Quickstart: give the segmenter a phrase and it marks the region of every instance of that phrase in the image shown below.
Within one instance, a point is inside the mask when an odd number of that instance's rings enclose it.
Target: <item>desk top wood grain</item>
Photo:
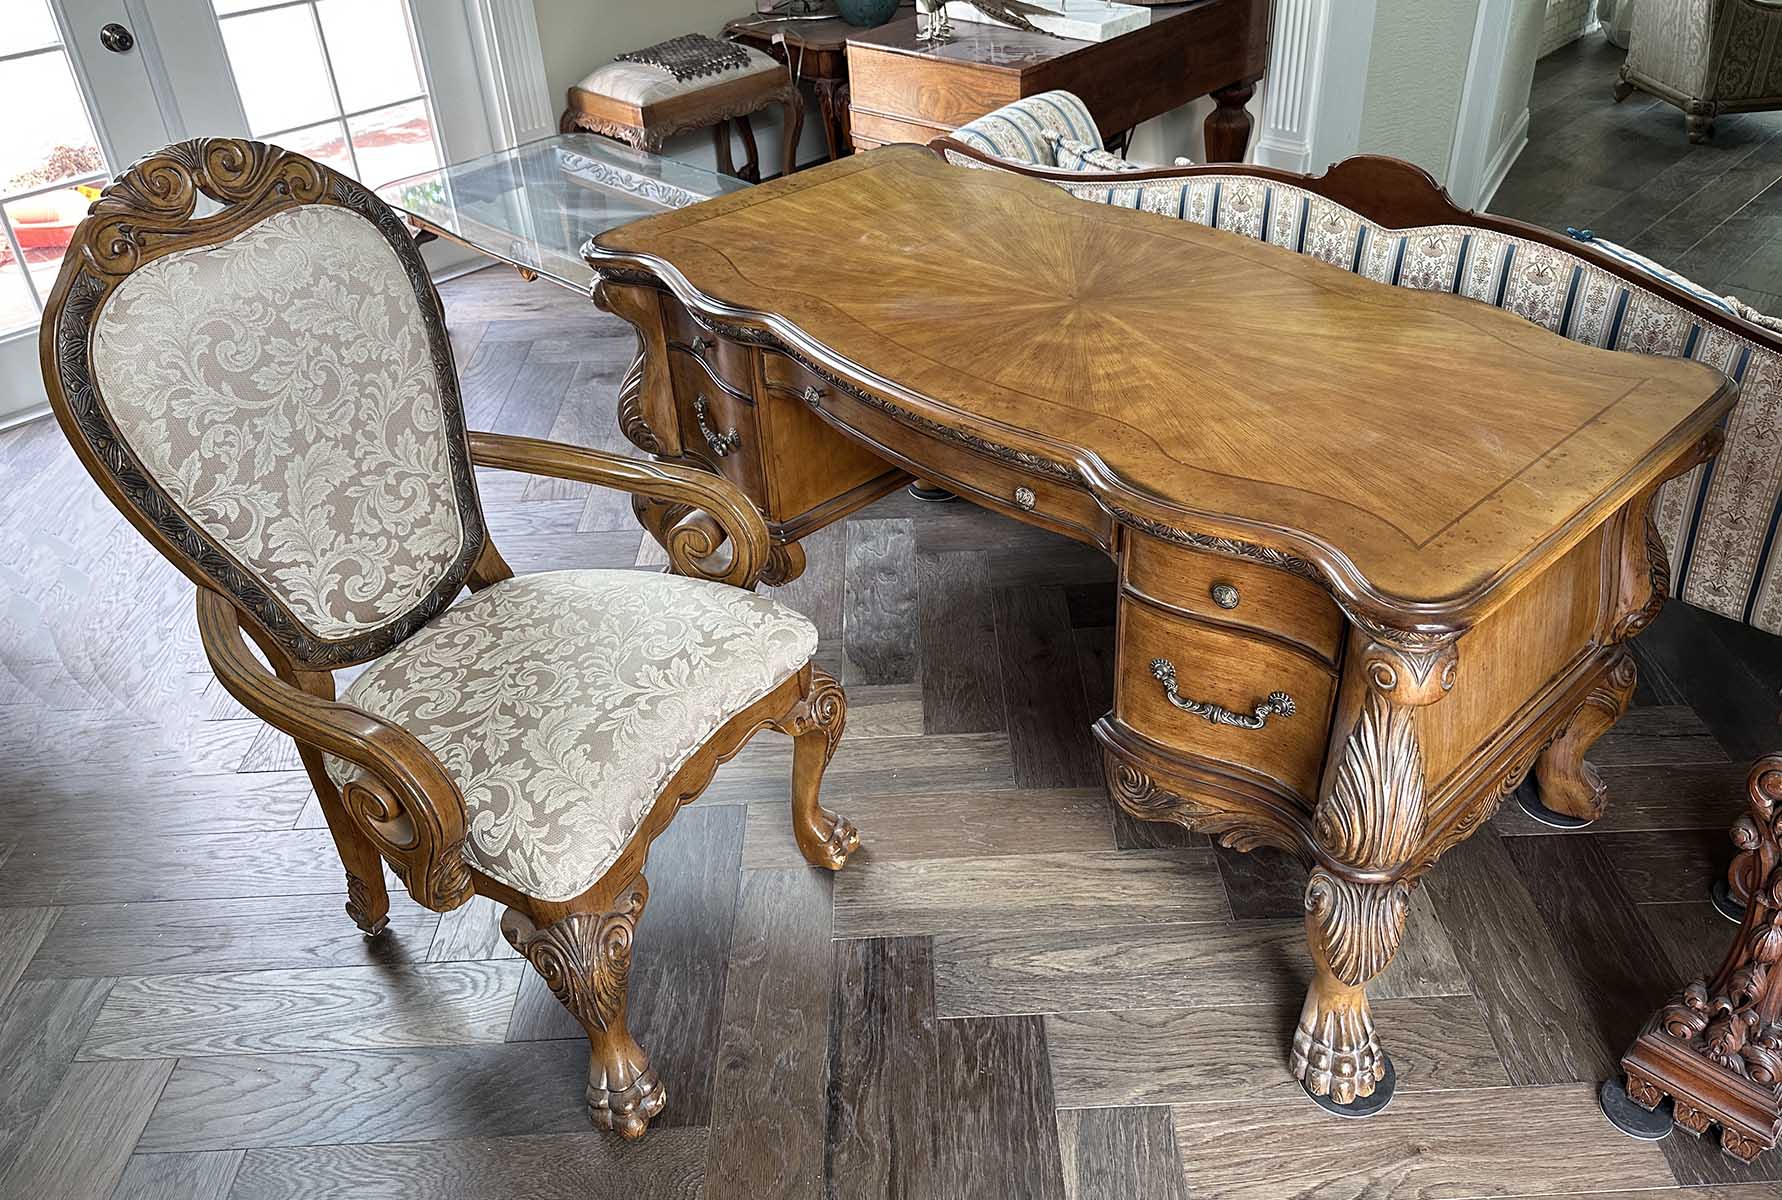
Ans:
[[[947,165],[919,147],[889,147],[602,234],[588,248],[597,268],[642,267],[707,318],[763,326],[788,349],[924,418],[1014,452],[1065,465],[1121,520],[1258,543],[1310,561],[1352,607],[1430,629],[1468,623],[1495,607],[1694,448],[1736,399],[1736,384],[1695,362],[1592,349],[1549,333],[1510,313],[1459,297],[1382,285],[1283,249],[1183,221],[1078,200],[1043,182]]]

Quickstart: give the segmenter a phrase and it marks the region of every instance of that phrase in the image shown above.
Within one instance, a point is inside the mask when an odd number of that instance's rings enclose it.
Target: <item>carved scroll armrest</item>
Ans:
[[[345,760],[364,772],[342,789],[341,801],[356,823],[392,865],[416,902],[436,911],[452,910],[472,897],[472,882],[461,853],[468,829],[465,806],[456,785],[435,755],[408,731],[353,706],[311,692],[271,672],[250,650],[233,604],[217,592],[198,588],[197,614],[201,640],[211,666],[226,691],[251,712],[304,745]]]
[[[597,484],[693,509],[670,529],[664,542],[673,568],[679,574],[719,581],[746,588],[753,587],[768,563],[771,544],[765,522],[748,498],[729,480],[709,472],[672,464],[652,462],[552,441],[484,432],[470,433],[471,454],[475,464]],[[728,561],[714,561],[726,538],[731,549]]]

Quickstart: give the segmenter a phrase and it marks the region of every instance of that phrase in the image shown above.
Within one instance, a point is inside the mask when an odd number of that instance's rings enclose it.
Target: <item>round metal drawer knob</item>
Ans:
[[[1014,492],[1014,501],[1017,506],[1025,510],[1032,510],[1036,503],[1036,495],[1031,489],[1024,487],[1017,487]]]
[[[1236,587],[1227,583],[1217,583],[1212,586],[1210,590],[1211,597],[1220,608],[1228,610],[1236,608],[1240,601],[1240,594]]]

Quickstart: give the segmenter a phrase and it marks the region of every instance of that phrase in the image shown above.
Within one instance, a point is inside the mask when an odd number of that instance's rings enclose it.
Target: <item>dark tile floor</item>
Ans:
[[[1367,1124],[1328,1118],[1286,1076],[1283,1051],[1307,982],[1296,866],[1118,817],[1100,789],[1085,720],[1106,707],[1111,636],[1107,562],[1077,546],[976,510],[890,497],[809,542],[809,574],[782,594],[820,624],[823,660],[850,688],[850,729],[826,783],[827,802],[858,822],[867,847],[834,879],[803,867],[784,822],[786,744],[763,739],[730,764],[657,846],[632,983],[632,1021],[674,1097],[657,1129],[635,1146],[587,1130],[579,1093],[587,1049],[552,998],[498,937],[493,906],[480,901],[443,917],[398,898],[386,937],[366,944],[340,911],[340,874],[291,749],[218,691],[196,650],[189,590],[92,489],[50,425],[0,435],[0,524],[9,538],[0,626],[0,1198],[842,1197],[964,1200],[1593,1195],[1752,1200],[1777,1196],[1782,1154],[1743,1168],[1684,1135],[1657,1147],[1623,1140],[1598,1116],[1592,1092],[1647,1011],[1717,955],[1731,933],[1703,898],[1724,861],[1747,760],[1774,745],[1782,642],[1673,605],[1642,641],[1640,705],[1593,752],[1618,801],[1592,832],[1558,836],[1508,811],[1447,858],[1417,897],[1403,952],[1374,991],[1401,1085],[1391,1109]],[[1782,248],[1782,118],[1727,118],[1716,146],[1689,147],[1676,113],[1644,100],[1608,103],[1613,58],[1598,41],[1567,50],[1540,65],[1531,147],[1498,197],[1498,210],[1551,224],[1588,224],[1759,300]],[[472,424],[618,448],[612,396],[630,350],[629,330],[558,291],[491,269],[445,287]],[[654,563],[624,504],[584,488],[488,473],[483,486],[495,537],[517,569]]]

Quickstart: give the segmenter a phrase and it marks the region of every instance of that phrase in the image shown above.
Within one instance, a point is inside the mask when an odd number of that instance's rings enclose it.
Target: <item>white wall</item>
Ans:
[[[716,37],[727,20],[751,12],[753,5],[745,0],[533,0],[548,84],[556,112],[562,111],[566,89],[617,54],[685,33],[702,32]],[[763,175],[776,174],[780,168],[782,144],[778,106],[750,118],[761,152]],[[663,152],[708,167],[716,165],[711,133],[702,131],[671,142]],[[814,102],[807,92],[803,133],[798,157],[801,163],[822,157],[824,144]],[[742,159],[741,139],[735,139],[734,153],[739,166]]]
[[[1446,181],[1478,10],[1478,0],[1377,0],[1372,46],[1366,74],[1359,151],[1405,158]]]

